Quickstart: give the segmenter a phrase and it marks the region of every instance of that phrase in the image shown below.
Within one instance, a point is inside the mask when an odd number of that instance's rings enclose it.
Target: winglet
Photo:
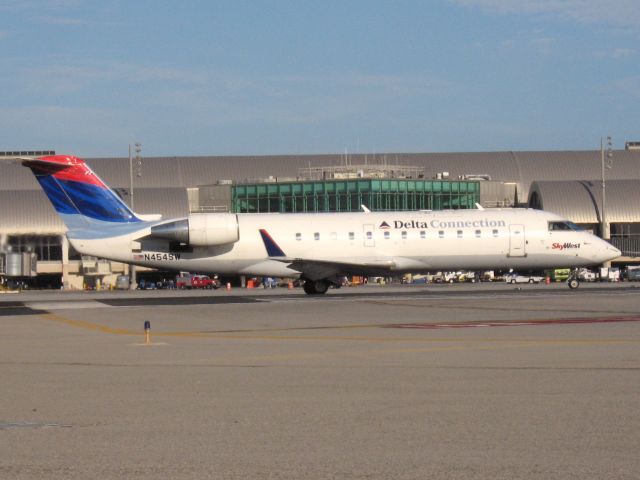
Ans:
[[[268,232],[264,228],[259,230],[260,233],[269,257],[285,257],[285,254],[272,238]]]

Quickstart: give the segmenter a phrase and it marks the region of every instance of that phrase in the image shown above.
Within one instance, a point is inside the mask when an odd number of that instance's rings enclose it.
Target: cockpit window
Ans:
[[[572,222],[568,221],[550,221],[548,224],[549,231],[583,231],[583,229],[577,225]]]
[[[565,222],[572,230],[577,231],[583,231],[585,230],[581,227],[572,222],[568,221]]]

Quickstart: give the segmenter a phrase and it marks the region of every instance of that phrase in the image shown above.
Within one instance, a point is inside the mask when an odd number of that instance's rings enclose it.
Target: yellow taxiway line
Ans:
[[[319,329],[302,327],[292,327],[292,328],[270,329],[266,335],[263,330],[205,332],[201,331],[182,331],[154,332],[153,337],[200,338],[249,340],[340,341],[350,341],[380,343],[397,343],[404,342],[427,343],[465,343],[478,344],[501,343],[513,345],[577,345],[636,344],[640,343],[640,339],[614,339],[610,338],[588,339],[546,339],[496,338],[457,338],[427,337],[415,335],[410,337],[385,337],[332,335],[310,336],[284,334],[288,332],[302,332]],[[143,331],[123,328],[116,328],[84,320],[77,320],[69,319],[57,314],[50,313],[38,315],[41,319],[77,328],[114,335],[141,336]],[[364,325],[344,325],[332,327],[323,327],[324,330],[349,330],[386,327],[388,324],[368,324]]]

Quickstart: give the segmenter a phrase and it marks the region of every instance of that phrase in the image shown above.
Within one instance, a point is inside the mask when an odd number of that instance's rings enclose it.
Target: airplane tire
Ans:
[[[329,282],[325,280],[315,280],[317,281],[306,280],[304,284],[303,288],[306,293],[310,295],[318,295],[325,294],[329,287]]]
[[[578,279],[574,278],[570,278],[567,282],[568,285],[570,289],[574,289],[578,288],[580,283]]]
[[[314,286],[315,282],[309,280],[305,280],[303,286],[304,292],[307,294],[312,295],[316,293]]]
[[[314,289],[316,294],[325,294],[329,288],[329,284],[330,283],[325,280],[320,280],[313,282],[314,284]]]

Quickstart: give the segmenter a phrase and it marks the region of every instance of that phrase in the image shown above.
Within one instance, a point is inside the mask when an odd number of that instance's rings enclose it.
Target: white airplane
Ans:
[[[82,160],[72,156],[55,155],[21,159],[22,164],[31,169],[66,226],[69,242],[80,253],[135,265],[171,270],[254,276],[291,277],[304,279],[304,289],[307,294],[323,294],[344,275],[374,275],[378,276],[446,270],[535,269],[597,265],[622,255],[618,249],[555,214],[531,209],[488,209],[445,211],[397,211],[345,213],[279,214],[239,214],[227,213],[193,214],[177,219],[161,219],[161,215],[141,215],[133,212]],[[572,289],[579,285],[575,275],[568,283]]]

